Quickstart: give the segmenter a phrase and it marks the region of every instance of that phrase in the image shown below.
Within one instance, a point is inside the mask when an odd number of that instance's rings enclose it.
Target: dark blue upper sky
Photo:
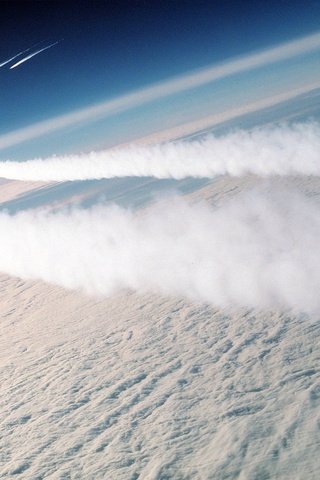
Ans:
[[[122,1],[79,1],[48,1],[1,1],[0,6],[0,63],[17,52],[39,42],[41,46],[63,38],[60,44],[38,55],[14,70],[4,67],[0,69],[0,134],[28,124],[109,98],[187,71],[296,38],[316,31],[320,24],[320,4],[319,0],[237,1],[140,0]]]

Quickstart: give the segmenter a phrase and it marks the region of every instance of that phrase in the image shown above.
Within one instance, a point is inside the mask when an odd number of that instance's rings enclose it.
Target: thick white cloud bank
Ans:
[[[128,147],[77,155],[59,157],[55,156],[45,159],[36,159],[23,162],[7,161],[0,163],[0,177],[9,179],[39,181],[58,181],[98,179],[131,176],[181,179],[187,177],[213,177],[224,174],[239,176],[251,173],[262,176],[277,175],[320,175],[320,125],[316,122],[309,123],[290,125],[280,125],[255,129],[251,131],[237,131],[221,137],[210,135],[201,140],[185,141],[147,146],[132,145]]]
[[[28,211],[11,216],[5,213],[0,213],[0,271],[26,279],[39,279],[73,289],[82,289],[91,294],[108,295],[123,287],[142,292],[150,291],[165,294],[182,295],[194,300],[208,302],[220,306],[244,306],[264,308],[295,308],[314,311],[320,309],[320,252],[319,248],[320,228],[320,206],[317,202],[294,191],[269,188],[259,192],[254,190],[215,207],[202,203],[191,205],[178,198],[159,202],[145,211],[135,213],[119,207],[96,206],[90,210],[75,209],[56,213]]]

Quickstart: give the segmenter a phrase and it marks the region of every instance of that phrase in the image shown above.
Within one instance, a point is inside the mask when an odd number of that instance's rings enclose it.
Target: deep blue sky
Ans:
[[[249,1],[163,1],[75,1],[63,2],[47,1],[0,2],[0,62],[37,42],[50,43],[63,38],[60,44],[35,57],[14,70],[4,67],[0,69],[0,134],[42,119],[110,98],[163,79],[239,55],[267,47],[317,31],[320,24],[320,2],[316,0]]]

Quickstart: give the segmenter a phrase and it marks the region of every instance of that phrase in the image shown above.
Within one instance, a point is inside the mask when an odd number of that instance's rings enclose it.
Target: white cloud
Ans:
[[[152,176],[157,178],[212,177],[223,174],[238,176],[250,173],[262,176],[277,175],[320,175],[320,126],[318,122],[302,124],[273,126],[255,129],[251,131],[239,131],[220,137],[208,136],[202,140],[186,141],[148,146],[133,145],[128,147],[79,155],[74,155],[59,157],[54,156],[47,159],[39,159],[22,162],[5,161],[0,163],[0,177],[21,180],[58,181],[96,179],[129,176]]]
[[[192,299],[229,307],[240,306],[276,308],[280,307],[307,310],[320,309],[320,261],[319,245],[320,231],[320,206],[316,201],[291,190],[274,188],[269,184],[267,189],[242,194],[218,207],[209,206],[204,203],[190,205],[179,199],[172,199],[155,204],[145,211],[136,213],[117,207],[97,206],[89,210],[77,209],[56,213],[26,211],[13,216],[0,213],[0,271],[23,278],[39,279],[73,289],[81,288],[91,294],[108,295],[120,288],[129,288],[141,292],[152,291],[164,294],[182,295]]]
[[[165,81],[104,102],[59,116],[4,134],[0,136],[0,150],[67,127],[102,118],[124,111],[151,101],[201,86],[220,79],[242,72],[247,71],[311,52],[320,49],[320,32],[256,53],[234,59]]]

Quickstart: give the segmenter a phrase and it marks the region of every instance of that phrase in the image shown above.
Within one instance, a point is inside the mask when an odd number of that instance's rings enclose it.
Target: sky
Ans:
[[[314,415],[319,404],[319,354],[307,337],[319,330],[320,294],[320,0],[208,1],[199,0],[51,1],[0,2],[0,288],[2,327],[1,375],[8,379],[0,431],[6,448],[0,472],[9,477],[55,478],[160,478],[203,477],[292,478],[298,472],[315,472],[320,460],[314,453],[319,445],[320,421]],[[115,295],[109,304],[100,297]],[[77,290],[73,297],[63,289]]]
[[[182,79],[182,84],[188,76],[250,57],[319,34],[320,1],[252,1],[248,2],[178,1],[149,2],[137,1],[19,2],[1,2],[0,24],[1,28],[0,64],[23,50],[36,51],[56,42],[53,46],[13,69],[13,62],[0,68],[0,159],[25,159],[41,155],[70,153],[102,148],[129,141],[165,129],[169,129],[260,100],[313,85],[320,81],[319,62],[319,36],[315,42],[317,46],[305,52],[255,67],[249,66],[203,84],[174,89],[164,94],[153,93],[150,99],[128,100],[127,96],[161,85],[165,89],[171,80]],[[43,122],[51,121],[82,110],[112,102],[120,102],[120,106],[104,109],[79,120],[72,119],[60,128],[50,126],[43,129]],[[20,131],[35,125],[36,133],[21,136]],[[16,132],[11,143],[6,142],[6,136]]]

